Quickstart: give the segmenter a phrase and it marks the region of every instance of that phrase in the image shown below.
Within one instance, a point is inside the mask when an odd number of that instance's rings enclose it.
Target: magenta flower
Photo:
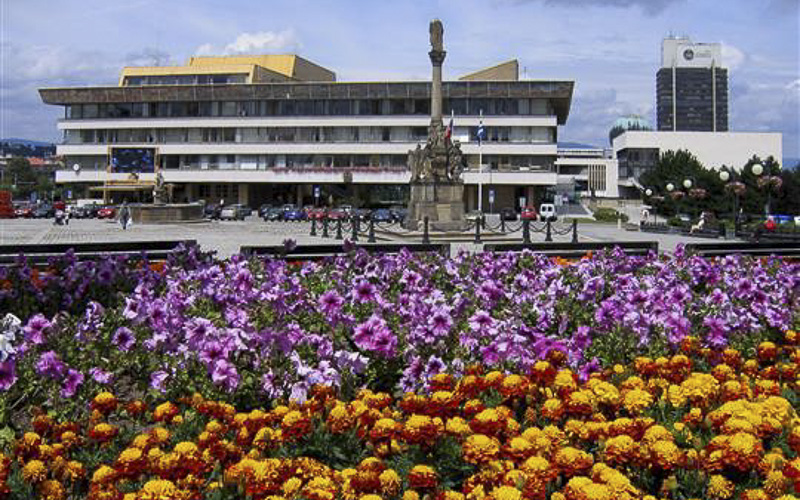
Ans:
[[[330,317],[339,315],[344,299],[334,290],[329,290],[321,295],[318,302],[321,310],[326,316]]]
[[[375,286],[371,283],[365,280],[361,280],[355,287],[355,297],[357,301],[362,302],[369,302],[375,300],[375,295],[376,291]]]
[[[97,382],[101,384],[110,384],[113,380],[113,374],[100,368],[95,367],[91,369],[89,373],[92,378]]]
[[[42,354],[41,354],[35,366],[36,373],[42,376],[53,378],[60,378],[65,374],[66,366],[59,358],[56,352],[52,351],[48,351]]]
[[[150,379],[150,386],[154,389],[162,393],[166,392],[166,383],[170,375],[165,370],[160,370],[152,373]]]
[[[232,392],[237,388],[240,378],[235,366],[231,363],[224,359],[218,359],[215,363],[211,372],[211,377],[213,382],[218,385],[222,385],[227,391]]]

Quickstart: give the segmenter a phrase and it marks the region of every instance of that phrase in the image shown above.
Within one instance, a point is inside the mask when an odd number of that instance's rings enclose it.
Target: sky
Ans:
[[[723,43],[723,56],[729,71],[729,126],[731,130],[783,132],[783,157],[800,157],[800,0],[262,0],[0,0],[0,136],[60,142],[56,122],[64,108],[42,104],[37,88],[80,85],[116,85],[123,65],[185,64],[191,55],[228,54],[296,53],[336,72],[339,81],[428,80],[430,76],[428,22],[435,17],[443,21],[445,50],[444,76],[447,80],[516,57],[522,78],[575,81],[575,89],[568,123],[559,130],[559,140],[608,146],[608,131],[618,117],[638,113],[655,126],[655,76],[660,64],[662,38],[668,35],[688,35],[694,42]]]

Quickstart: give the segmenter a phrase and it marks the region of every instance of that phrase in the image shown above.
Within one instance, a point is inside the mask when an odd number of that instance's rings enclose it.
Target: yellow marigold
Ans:
[[[633,461],[636,457],[636,453],[639,447],[638,443],[634,441],[632,437],[623,434],[623,435],[613,437],[608,439],[605,444],[605,458],[609,463],[618,464],[626,464]]]
[[[506,428],[506,417],[496,408],[488,408],[479,412],[470,422],[470,426],[473,431],[477,433],[492,435],[497,435]]]
[[[169,440],[171,436],[170,431],[162,427],[154,427],[150,432],[154,442],[159,445],[165,443]]]
[[[634,389],[625,393],[623,400],[623,406],[631,415],[639,415],[653,403],[653,397],[649,392],[639,389]]]
[[[527,392],[529,385],[529,381],[524,377],[513,373],[512,375],[506,376],[502,382],[499,390],[505,397],[521,397]]]
[[[499,371],[491,371],[484,376],[484,380],[488,386],[498,387],[502,384],[504,377],[503,373]]]
[[[383,500],[383,499],[380,495],[372,494],[366,494],[359,497],[359,500]]]
[[[774,498],[779,496],[785,492],[789,485],[789,481],[780,470],[769,472],[765,480],[763,488],[770,496]]]
[[[354,423],[354,419],[346,404],[341,403],[337,403],[331,410],[328,416],[327,423],[328,426],[333,433],[341,433],[351,428]]]
[[[29,483],[38,483],[44,480],[47,474],[47,469],[44,463],[39,460],[31,460],[22,468],[22,476],[25,481]]]
[[[510,440],[506,449],[507,454],[512,458],[520,461],[524,460],[534,454],[536,451],[535,447],[526,439],[522,437],[515,437]]]
[[[547,418],[551,420],[559,420],[563,416],[564,412],[564,406],[560,399],[554,398],[550,398],[545,401],[542,407],[541,413],[543,417]]]
[[[723,476],[718,474],[715,474],[710,477],[707,488],[707,494],[709,498],[725,500],[731,498],[734,492],[735,485]]]
[[[65,490],[63,486],[60,482],[53,480],[47,480],[40,485],[39,492],[40,498],[43,500],[63,500],[65,497]]]
[[[575,390],[578,388],[575,375],[570,369],[564,369],[557,372],[553,385],[557,392],[562,395]]]
[[[403,493],[402,500],[420,500],[420,496],[416,491],[412,490],[407,490]]]
[[[308,433],[311,429],[311,420],[302,412],[295,410],[291,410],[284,415],[281,420],[281,429],[284,435],[288,438],[296,438]]]
[[[674,441],[674,437],[670,431],[664,427],[660,425],[654,425],[647,429],[644,434],[643,439],[644,444],[648,446],[658,441]]]
[[[462,447],[464,458],[468,463],[479,464],[486,463],[494,459],[498,456],[500,449],[498,441],[491,437],[481,434],[476,434],[468,437]]]
[[[609,500],[612,498],[610,492],[606,486],[601,484],[596,483],[587,477],[580,476],[570,479],[565,488],[566,497],[583,500]]]
[[[437,475],[435,471],[432,467],[424,465],[415,465],[408,474],[409,486],[413,489],[431,489],[437,487]]]
[[[157,406],[154,411],[153,416],[154,420],[159,421],[163,421],[170,422],[179,412],[179,408],[175,405],[168,401]]]
[[[403,429],[403,436],[408,443],[432,443],[439,435],[443,430],[443,424],[439,425],[438,419],[433,419],[428,416],[414,414],[406,422]]]
[[[463,418],[459,417],[454,417],[446,420],[445,431],[449,434],[457,436],[465,436],[471,433],[471,430],[468,424]]]
[[[157,480],[151,480],[146,483],[139,492],[137,500],[166,500],[176,498],[178,495],[178,490],[172,481],[159,479]]]
[[[543,479],[552,475],[553,471],[550,463],[546,458],[538,456],[534,456],[527,459],[521,466],[522,471],[531,476]]]
[[[462,493],[456,491],[450,490],[446,490],[443,494],[443,500],[465,500],[465,495]]]
[[[598,403],[610,406],[617,406],[620,401],[620,392],[613,384],[603,381],[593,379],[589,381],[589,387],[597,399]]]
[[[395,470],[391,469],[387,469],[380,474],[379,477],[380,485],[382,494],[393,498],[399,492],[402,485],[402,480]]]
[[[108,392],[101,392],[93,399],[91,407],[99,411],[104,414],[110,413],[112,411],[117,408],[117,399],[112,393]]]
[[[591,390],[576,390],[565,397],[569,413],[580,415],[589,415],[593,412],[593,408],[595,403],[595,397]]]
[[[652,464],[663,470],[671,470],[680,465],[683,455],[680,449],[671,441],[664,441],[660,440],[650,445],[650,449]]]
[[[492,499],[497,500],[521,500],[522,496],[522,492],[516,488],[511,486],[501,486],[493,489],[490,495]]]
[[[592,466],[593,462],[592,455],[573,447],[568,446],[559,449],[554,456],[554,461],[557,467],[567,476],[574,476],[579,472],[587,470]]]
[[[303,483],[301,479],[297,477],[291,477],[284,482],[281,488],[283,495],[288,498],[292,498],[299,492],[301,488]]]
[[[130,463],[135,462],[141,459],[143,455],[141,449],[132,447],[126,449],[121,452],[117,460],[120,463]]]

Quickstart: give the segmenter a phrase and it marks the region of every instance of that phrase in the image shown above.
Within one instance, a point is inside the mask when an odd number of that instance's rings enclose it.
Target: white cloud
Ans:
[[[723,63],[729,70],[735,70],[743,64],[747,58],[746,54],[735,46],[722,42],[722,55]]]
[[[263,54],[285,52],[297,52],[302,46],[293,29],[289,29],[278,32],[271,31],[252,33],[242,33],[236,37],[234,41],[221,48],[209,43],[201,45],[196,51],[196,55],[230,55],[253,54]]]

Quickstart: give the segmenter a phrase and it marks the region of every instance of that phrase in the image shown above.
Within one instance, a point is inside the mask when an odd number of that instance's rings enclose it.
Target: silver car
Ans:
[[[223,208],[220,214],[220,220],[245,220],[245,211],[242,205],[238,204],[233,205],[229,205]]]

